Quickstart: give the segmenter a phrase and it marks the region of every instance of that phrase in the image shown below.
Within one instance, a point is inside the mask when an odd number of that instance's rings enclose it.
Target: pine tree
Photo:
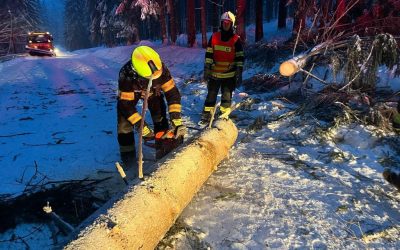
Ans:
[[[65,11],[65,44],[67,49],[72,50],[89,47],[90,44],[89,39],[88,22],[87,13],[85,9],[86,8],[82,8],[82,4],[78,1],[72,0],[66,0]]]
[[[187,3],[187,29],[188,41],[188,45],[189,47],[193,47],[196,41],[196,36],[195,38],[196,33],[195,20],[195,1],[193,0],[188,0]]]
[[[39,28],[43,23],[41,21],[41,9],[42,11],[41,5],[39,0],[24,0],[10,1],[6,0],[12,5],[16,6],[16,9],[14,9],[14,12],[19,14],[28,24],[35,28]]]
[[[278,22],[278,29],[286,28],[286,19],[287,15],[286,0],[279,0],[279,5]]]
[[[56,46],[60,45],[64,45],[64,22],[63,18],[64,10],[64,1],[53,1],[49,2],[48,0],[45,5],[41,5],[44,10],[42,13],[43,27],[45,31],[49,31],[53,36]]]
[[[265,8],[266,6],[265,11],[266,21],[269,22],[273,19],[273,6],[274,0],[266,0]]]
[[[115,14],[122,20],[116,23],[122,23],[122,30],[118,33],[118,37],[126,39],[128,44],[131,44],[140,40],[140,36],[139,32],[141,28],[142,34],[146,32],[147,36],[153,36],[153,32],[151,32],[155,29],[151,27],[155,24],[154,22],[159,10],[159,6],[156,0],[123,0],[115,10]]]
[[[169,17],[170,29],[170,33],[171,41],[174,45],[175,44],[177,37],[177,32],[176,27],[177,29],[176,19],[175,8],[175,4],[174,0],[168,0]]]
[[[2,0],[0,7],[0,55],[11,53],[19,53],[24,52],[24,49],[26,41],[27,31],[40,30],[42,16],[41,17],[42,8],[39,0]]]
[[[236,19],[237,27],[237,32],[243,42],[247,41],[246,40],[245,25],[245,16],[246,4],[246,0],[237,0],[237,15]]]
[[[261,0],[257,0],[255,7],[256,17],[256,33],[255,40],[256,42],[261,40],[262,38],[263,40],[263,18],[262,20],[263,12],[263,1]]]
[[[162,42],[163,44],[167,44],[168,40],[167,33],[166,20],[165,9],[166,5],[165,1],[167,0],[157,0],[159,7],[159,16],[158,16],[161,28],[161,32]]]
[[[120,4],[116,10],[116,15],[120,16],[121,21],[121,25],[120,30],[117,35],[118,37],[126,40],[127,44],[131,44],[140,40],[139,29],[140,11],[136,6],[132,4],[132,1],[127,0],[123,0]]]
[[[220,26],[220,19],[221,13],[220,9],[221,9],[219,6],[221,2],[221,0],[216,0],[213,4],[213,18],[212,20],[213,32],[217,32]]]
[[[99,6],[98,0],[86,0],[86,8],[87,8],[90,20],[89,23],[90,38],[92,45],[98,45],[102,43],[102,37],[100,31],[101,12],[99,11],[98,4]]]
[[[307,4],[306,0],[298,0],[294,1],[294,7],[295,11],[294,16],[293,30],[293,34],[297,34],[302,29],[304,29],[305,23],[306,12]]]
[[[206,31],[207,33],[206,26],[206,5],[205,0],[202,0],[200,1],[201,5],[201,23],[202,41],[202,47],[205,48],[207,47],[207,38]]]

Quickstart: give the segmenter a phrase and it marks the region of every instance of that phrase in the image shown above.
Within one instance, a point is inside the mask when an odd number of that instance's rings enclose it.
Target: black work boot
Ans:
[[[209,112],[203,111],[203,113],[202,113],[200,122],[198,123],[200,126],[204,126],[208,125],[211,119],[211,113]]]
[[[122,152],[120,153],[121,159],[123,163],[125,169],[128,169],[134,167],[136,164],[136,151],[132,151],[128,152]]]
[[[155,146],[156,144],[156,158],[157,160],[160,159],[172,151],[176,148],[180,146],[183,142],[183,137],[180,137],[176,139],[172,138],[160,139],[156,139]]]
[[[386,168],[383,173],[383,175],[384,179],[394,186],[400,191],[400,173],[396,173],[396,172],[391,170],[387,168]]]

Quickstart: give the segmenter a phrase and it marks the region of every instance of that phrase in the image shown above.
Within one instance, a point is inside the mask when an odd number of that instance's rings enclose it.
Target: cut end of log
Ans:
[[[294,75],[295,74],[299,71],[299,68],[295,60],[291,59],[291,60],[286,61],[281,64],[279,70],[280,74],[283,76],[289,77]]]

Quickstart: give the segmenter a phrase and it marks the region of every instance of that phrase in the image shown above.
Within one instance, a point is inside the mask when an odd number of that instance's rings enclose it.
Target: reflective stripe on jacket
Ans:
[[[232,38],[225,42],[221,40],[221,32],[217,32],[212,35],[211,41],[211,45],[213,52],[213,64],[211,68],[211,75],[217,78],[227,78],[235,76],[235,67],[236,69],[235,60],[236,53],[235,48],[235,44],[239,38],[239,36],[235,34],[232,37]]]

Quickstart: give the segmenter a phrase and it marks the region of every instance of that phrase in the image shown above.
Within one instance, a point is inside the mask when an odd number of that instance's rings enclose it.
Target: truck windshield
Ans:
[[[33,43],[46,43],[51,42],[51,37],[50,37],[46,35],[36,35],[34,36],[30,36],[29,39]]]

